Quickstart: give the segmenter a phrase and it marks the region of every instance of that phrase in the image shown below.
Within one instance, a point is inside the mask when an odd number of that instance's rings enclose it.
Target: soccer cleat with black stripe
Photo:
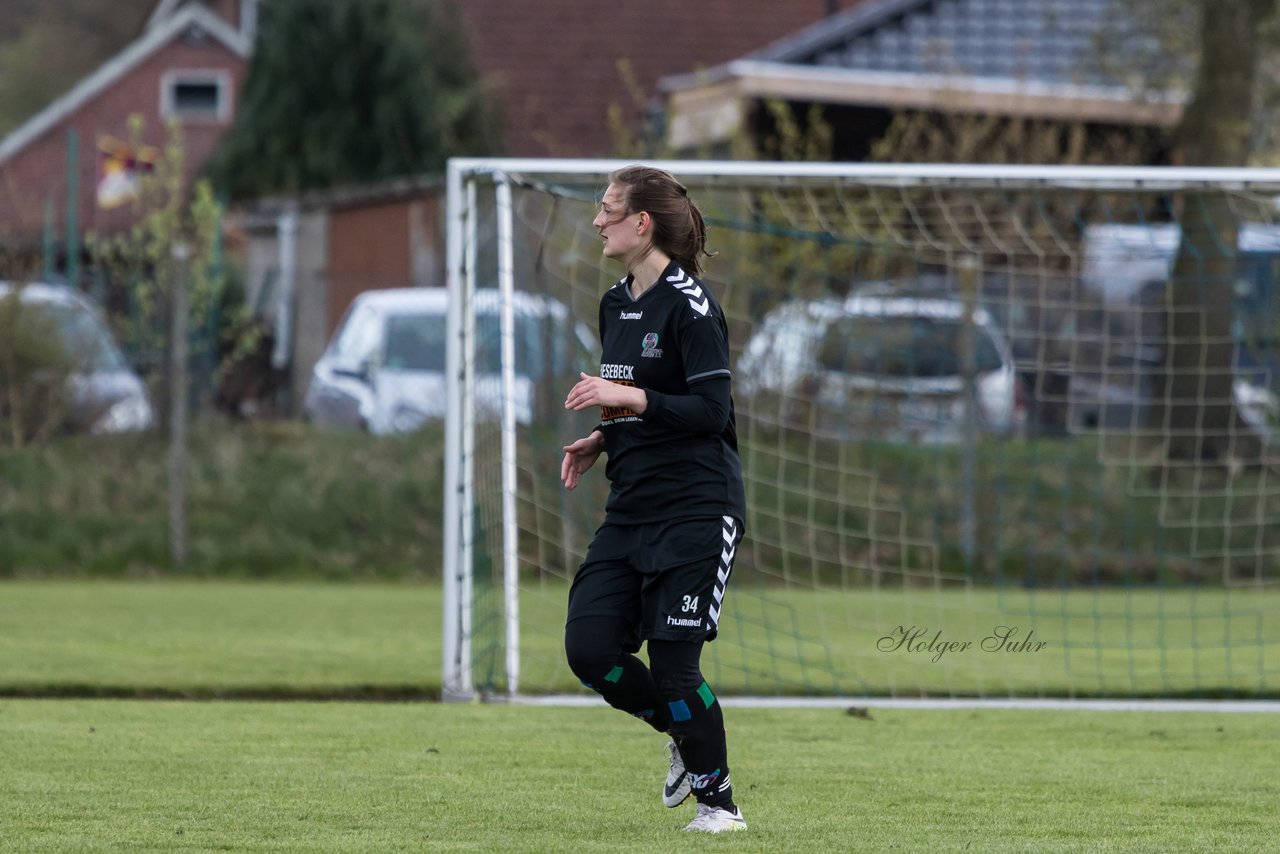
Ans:
[[[691,794],[691,782],[678,747],[673,740],[666,745],[670,758],[670,764],[663,791],[663,804],[669,808],[675,808],[685,801]]]

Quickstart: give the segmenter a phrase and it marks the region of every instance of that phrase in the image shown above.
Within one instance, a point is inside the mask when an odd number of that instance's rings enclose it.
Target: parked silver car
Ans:
[[[65,385],[67,410],[63,429],[98,434],[130,432],[149,429],[154,426],[154,414],[144,383],[127,362],[113,338],[96,303],[85,295],[68,286],[40,283],[18,284],[0,281],[0,300],[18,299],[21,312],[31,314],[32,319],[18,321],[40,324],[54,338],[57,349],[65,360],[58,380]]]
[[[1117,352],[1102,372],[1078,372],[1069,377],[1063,399],[1067,406],[1067,426],[1074,431],[1128,431],[1144,428],[1152,410],[1159,402],[1161,376],[1166,371],[1164,347],[1157,345],[1140,345],[1126,348],[1114,347]],[[1270,388],[1275,378],[1272,370],[1258,361],[1246,346],[1235,344],[1232,351],[1232,403],[1247,431],[1270,442],[1280,438],[1280,397]]]
[[[358,428],[377,434],[408,432],[445,416],[445,332],[449,292],[442,288],[405,288],[366,291],[358,296],[346,313],[321,359],[317,362],[304,402],[304,417],[318,425]],[[599,362],[590,355],[596,348],[590,332],[582,324],[573,322],[567,307],[554,299],[517,291],[514,306],[516,329],[515,399],[517,423],[531,423],[540,382],[544,391],[552,386],[541,381],[553,377],[561,381],[556,389]],[[477,292],[477,375],[476,402],[482,413],[497,413],[501,399],[498,291],[484,288]]]
[[[973,309],[970,324],[964,322],[964,304],[953,299],[855,295],[848,298],[794,301],[780,306],[765,317],[747,344],[737,366],[737,392],[749,417],[762,424],[805,429],[826,437],[905,442],[959,442],[965,431],[966,366],[972,371],[975,428],[987,434],[1010,435],[1021,429],[1025,415],[1010,349],[985,309]]]

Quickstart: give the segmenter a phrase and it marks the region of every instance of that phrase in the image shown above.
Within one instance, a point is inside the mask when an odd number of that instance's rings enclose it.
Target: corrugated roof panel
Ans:
[[[1118,4],[1110,0],[871,0],[850,13],[829,19],[764,53],[763,58],[804,65],[925,74],[954,74],[1072,84],[1103,84],[1115,82],[1102,77],[1096,70],[1095,42],[1109,15],[1117,14]]]

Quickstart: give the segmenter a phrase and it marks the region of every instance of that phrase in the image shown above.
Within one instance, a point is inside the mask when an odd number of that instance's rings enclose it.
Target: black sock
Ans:
[[[727,759],[727,747],[722,710],[713,692],[701,675],[698,663],[702,643],[649,641],[649,654],[655,680],[665,700],[670,719],[670,731],[678,745],[695,797],[699,803],[733,809],[733,799]]]
[[[699,803],[732,809],[732,790],[727,759],[727,746],[721,707],[706,682],[702,681],[697,691],[668,703],[672,733],[679,736],[677,740],[685,767],[689,774],[693,793]]]

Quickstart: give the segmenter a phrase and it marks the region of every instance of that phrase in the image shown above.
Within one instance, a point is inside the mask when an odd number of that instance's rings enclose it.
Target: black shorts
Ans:
[[[625,650],[635,653],[641,641],[650,639],[695,641],[715,639],[722,604],[737,548],[743,536],[743,524],[731,516],[694,518],[638,525],[604,524],[597,532],[573,581],[569,595],[567,622],[587,616],[617,616],[631,622],[633,629]]]

